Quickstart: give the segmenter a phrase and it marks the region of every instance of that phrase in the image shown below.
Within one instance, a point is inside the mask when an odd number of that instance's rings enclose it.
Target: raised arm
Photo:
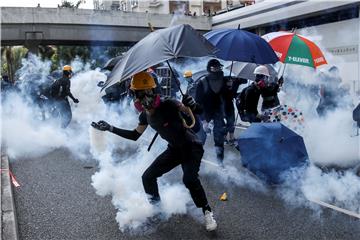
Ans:
[[[140,124],[133,130],[128,130],[115,127],[109,124],[105,121],[102,120],[98,122],[92,122],[91,126],[99,130],[104,131],[108,131],[113,133],[121,137],[135,141],[139,138],[146,129],[147,127],[147,125],[140,125]]]

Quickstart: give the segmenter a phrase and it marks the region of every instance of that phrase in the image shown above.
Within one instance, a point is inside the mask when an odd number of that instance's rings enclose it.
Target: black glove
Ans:
[[[79,100],[75,98],[76,99],[73,99],[74,104],[75,103],[79,103]]]
[[[102,120],[100,121],[96,123],[97,122],[93,122],[92,121],[91,126],[99,130],[104,131],[112,131],[112,129],[113,127],[109,124],[106,122]]]
[[[193,97],[187,94],[185,94],[184,96],[183,94],[182,102],[185,106],[190,107],[192,110],[195,107],[196,103]]]

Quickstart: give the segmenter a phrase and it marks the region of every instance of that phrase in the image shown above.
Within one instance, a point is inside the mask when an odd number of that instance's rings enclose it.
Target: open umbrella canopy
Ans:
[[[320,49],[315,43],[304,37],[295,33],[289,32],[273,32],[265,35],[263,37],[271,46],[274,50],[276,54],[279,58],[281,62],[286,63],[308,66],[309,67],[317,68],[317,67],[327,63],[323,54]]]
[[[262,64],[268,64],[275,63],[279,60],[270,45],[263,39],[259,36],[250,32],[244,30],[238,29],[219,29],[208,32],[204,35],[215,47],[220,50],[216,52],[216,56],[221,59],[228,61],[233,61],[248,62]]]
[[[102,69],[105,70],[107,70],[112,71],[115,66],[123,57],[122,55],[115,57],[108,60],[105,64]]]
[[[254,81],[255,79],[254,71],[257,66],[260,66],[257,64],[253,63],[235,62],[232,67],[232,72],[235,76],[246,79]],[[265,64],[265,65],[268,69],[270,74],[270,81],[276,81],[278,73],[277,72],[273,66],[269,64]],[[231,68],[231,67],[232,66],[225,67],[229,69]]]
[[[182,24],[152,32],[128,50],[121,61],[117,63],[110,75],[103,88],[105,88],[119,81],[129,78],[135,74],[144,70],[152,66],[174,58],[185,57],[201,57],[214,55],[216,48],[201,35],[194,30],[190,25]]]
[[[250,127],[241,134],[238,143],[241,156],[242,165],[248,169],[260,178],[268,183],[274,184],[281,183],[281,174],[292,168],[302,166],[308,158],[307,151],[302,137],[280,123],[253,123]]]

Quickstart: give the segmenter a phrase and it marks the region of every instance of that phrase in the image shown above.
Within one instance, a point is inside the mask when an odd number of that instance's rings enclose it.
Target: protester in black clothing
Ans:
[[[249,86],[242,90],[241,94],[237,100],[237,105],[240,116],[243,121],[252,123],[253,122],[261,122],[266,117],[259,113],[257,108],[261,92],[264,89],[268,74],[266,71],[268,69],[264,66],[258,66],[254,71],[255,77],[255,81]],[[266,68],[266,70],[263,68],[264,67]]]
[[[62,128],[66,128],[69,124],[72,118],[72,114],[70,105],[67,97],[70,97],[73,101],[75,103],[79,103],[79,100],[73,96],[70,90],[71,84],[70,79],[72,75],[72,70],[71,66],[67,65],[66,64],[63,68],[63,74],[62,78],[59,79],[54,82],[50,88],[50,95],[52,99],[53,100],[59,114],[60,114],[61,126]]]
[[[219,163],[223,165],[224,153],[224,146],[225,124],[224,120],[225,116],[225,97],[226,85],[224,79],[224,74],[222,70],[222,65],[219,61],[215,59],[210,59],[207,65],[207,69],[208,73],[205,77],[201,79],[197,85],[196,90],[196,102],[200,104],[204,110],[202,118],[207,125],[212,119],[214,123],[213,133],[215,146],[216,156]]]
[[[276,107],[280,105],[280,102],[278,97],[278,93],[280,90],[280,86],[281,86],[283,82],[283,78],[282,77],[277,81],[279,82],[266,82],[266,83],[265,87],[261,90],[261,95],[263,99],[261,110],[262,111]]]
[[[9,75],[3,75],[1,81],[1,92],[5,92],[12,88],[12,85],[8,76]]]
[[[228,76],[223,78],[226,83],[226,86],[224,94],[225,106],[224,111],[225,109],[225,117],[226,121],[225,128],[225,141],[229,143],[230,145],[234,145],[235,143],[234,133],[235,131],[235,112],[233,99],[236,97],[237,91],[240,85],[243,84],[247,83],[247,79],[239,78],[237,78]],[[229,134],[228,139],[227,138],[227,134],[228,136]]]
[[[354,121],[357,123],[357,127],[360,128],[360,102],[355,108],[353,111],[353,112],[352,116]]]
[[[168,142],[168,146],[166,150],[155,159],[142,176],[143,185],[146,193],[150,196],[150,203],[157,205],[160,199],[157,182],[157,178],[168,172],[180,164],[184,172],[183,181],[189,192],[196,206],[202,208],[205,218],[206,229],[209,231],[215,230],[217,225],[198,176],[201,160],[204,151],[202,145],[194,133],[186,127],[180,113],[189,114],[198,112],[201,109],[191,96],[187,95],[183,96],[183,104],[173,99],[162,100],[159,95],[154,93],[156,85],[152,76],[148,73],[144,72],[140,72],[134,76],[131,82],[131,88],[136,96],[135,107],[141,112],[139,118],[139,123],[135,130],[126,130],[114,127],[102,120],[97,123],[93,122],[92,126],[103,131],[109,131],[122,137],[136,141],[142,134],[149,124],[159,135]]]

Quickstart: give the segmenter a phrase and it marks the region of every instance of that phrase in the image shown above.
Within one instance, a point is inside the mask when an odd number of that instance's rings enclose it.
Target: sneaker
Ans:
[[[235,146],[236,142],[236,139],[231,139],[227,142],[230,142],[228,144],[231,146]]]
[[[213,231],[217,228],[217,224],[215,218],[214,220],[213,213],[210,211],[206,210],[205,212],[204,219],[205,217],[205,222],[206,230],[209,231]]]

